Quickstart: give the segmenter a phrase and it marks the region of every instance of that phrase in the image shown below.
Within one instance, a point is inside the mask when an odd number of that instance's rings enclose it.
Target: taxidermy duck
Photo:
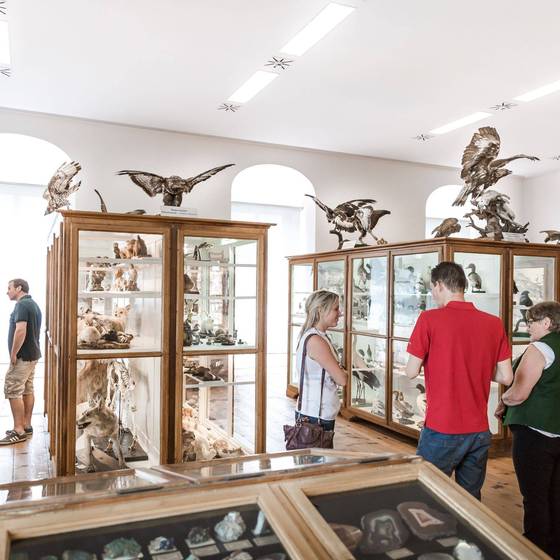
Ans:
[[[184,179],[178,176],[171,176],[166,178],[153,173],[141,171],[127,170],[120,170],[116,175],[126,175],[150,197],[154,197],[158,194],[163,194],[163,203],[167,206],[181,206],[183,194],[187,194],[191,192],[195,185],[208,179],[220,172],[234,165],[235,164],[227,164],[206,171],[188,179]]]
[[[416,385],[416,389],[418,389],[420,393],[417,397],[416,402],[418,409],[423,417],[425,416],[427,405],[427,401],[425,387],[420,383]]]
[[[350,233],[359,232],[359,237],[356,246],[365,246],[364,238],[369,233],[378,244],[384,244],[385,241],[376,237],[372,231],[376,226],[380,218],[392,212],[385,210],[378,210],[374,209],[375,200],[371,199],[355,199],[340,204],[332,209],[312,195],[306,194],[305,196],[310,197],[320,209],[324,211],[326,215],[327,221],[333,225],[333,227],[330,232],[338,237],[338,249],[342,248],[344,240],[341,232],[348,232]]]
[[[44,215],[47,215],[64,207],[69,207],[69,197],[80,188],[82,182],[72,183],[72,180],[81,169],[80,163],[73,161],[69,163],[64,163],[58,168],[56,172],[50,180],[43,194],[43,198],[47,200],[47,208]]]
[[[476,271],[476,266],[471,262],[465,269],[470,271],[467,275],[468,280],[471,287],[471,292],[482,292],[482,283],[480,275]]]
[[[402,417],[412,417],[414,414],[414,410],[411,404],[404,400],[404,396],[402,391],[393,391],[393,409]]]

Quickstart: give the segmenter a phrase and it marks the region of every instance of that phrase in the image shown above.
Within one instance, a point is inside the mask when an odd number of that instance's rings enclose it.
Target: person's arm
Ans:
[[[507,386],[511,384],[513,379],[513,372],[512,367],[511,360],[509,357],[508,359],[501,361],[497,363],[495,372],[493,377],[493,381],[495,381],[503,385]]]
[[[313,335],[309,337],[307,344],[307,354],[323,368],[330,375],[337,385],[345,386],[347,382],[347,372],[343,369],[335,358],[327,342],[321,337],[317,335]]]
[[[531,344],[525,352],[516,371],[514,380],[512,386],[506,391],[502,397],[502,401],[508,406],[515,406],[521,404],[528,398],[532,390],[541,377],[546,364],[545,359],[541,352]]]
[[[409,353],[409,358],[406,367],[405,372],[408,378],[412,379],[418,376],[420,372],[423,363],[423,359]]]
[[[10,355],[10,361],[12,365],[15,365],[17,358],[17,354],[21,348],[24,342],[26,337],[27,327],[27,322],[23,321],[16,322],[16,326]]]

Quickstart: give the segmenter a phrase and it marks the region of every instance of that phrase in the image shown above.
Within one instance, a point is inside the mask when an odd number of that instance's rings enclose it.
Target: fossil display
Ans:
[[[44,215],[47,215],[64,207],[69,207],[69,199],[70,195],[76,192],[81,186],[81,182],[76,183],[72,183],[73,178],[77,175],[81,168],[80,164],[75,161],[62,164],[50,180],[43,194],[43,198],[47,200],[47,208]]]
[[[382,216],[392,213],[387,210],[376,210],[373,205],[377,202],[372,199],[356,199],[342,203],[332,209],[311,194],[304,195],[310,197],[321,210],[325,213],[327,220],[332,226],[330,233],[336,235],[338,242],[338,249],[341,249],[344,242],[343,232],[352,233],[359,233],[358,241],[355,246],[366,246],[364,239],[368,233],[373,237],[377,244],[385,244],[386,241],[373,235],[373,230]]]
[[[149,196],[153,197],[159,194],[163,194],[163,203],[167,206],[181,206],[183,195],[191,192],[195,185],[199,183],[207,180],[216,174],[234,165],[235,164],[227,164],[206,171],[188,179],[184,179],[178,176],[163,177],[156,174],[142,171],[124,170],[117,172],[117,175],[126,175]]]

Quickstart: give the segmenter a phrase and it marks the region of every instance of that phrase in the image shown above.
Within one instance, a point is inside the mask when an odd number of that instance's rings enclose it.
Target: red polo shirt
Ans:
[[[424,361],[424,369],[427,404],[425,426],[442,433],[459,434],[485,431],[489,429],[487,407],[490,385],[497,363],[511,357],[511,349],[501,320],[497,317],[478,310],[470,302],[452,301],[442,308],[422,312],[417,321],[406,351]]]

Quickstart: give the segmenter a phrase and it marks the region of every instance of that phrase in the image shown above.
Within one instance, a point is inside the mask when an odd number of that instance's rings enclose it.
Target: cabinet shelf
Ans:
[[[256,296],[221,296],[217,295],[213,296],[212,295],[208,296],[201,296],[200,294],[186,293],[184,295],[186,300],[201,300],[205,301],[220,300],[256,300]]]
[[[251,268],[256,269],[258,265],[254,264],[244,264],[230,263],[218,261],[214,261],[200,260],[190,259],[186,258],[184,262],[186,266],[191,267],[210,267],[233,268]]]
[[[157,291],[82,291],[77,293],[79,299],[106,299],[117,298],[161,298],[162,296],[161,292]]]
[[[136,265],[143,264],[162,264],[162,259],[158,257],[153,257],[133,258],[127,259],[103,257],[79,257],[79,263],[96,263],[116,265],[123,264],[132,264]],[[80,267],[80,270],[92,270],[92,268],[84,266],[85,267]],[[105,268],[101,267],[102,270],[111,271],[110,267]]]
[[[185,380],[184,385],[184,389],[197,389],[209,387],[209,388],[216,387],[240,386],[245,385],[255,385],[255,381],[234,381],[230,382],[221,380],[209,381],[202,381],[198,380],[198,378],[187,373],[183,374]]]

